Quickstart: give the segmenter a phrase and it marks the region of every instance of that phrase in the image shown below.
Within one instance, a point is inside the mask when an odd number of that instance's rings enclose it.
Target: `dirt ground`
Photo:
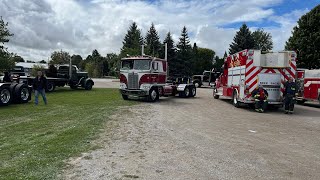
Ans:
[[[123,108],[106,123],[105,130],[94,143],[102,147],[79,157],[73,158],[68,161],[69,165],[61,176],[65,179],[154,179],[158,180],[179,179],[291,179],[320,179],[320,107],[308,106],[296,106],[294,115],[284,115],[282,109],[269,111],[263,114],[257,113],[247,107],[235,108],[226,100],[217,100],[212,98],[212,90],[200,88],[197,93],[197,97],[184,99],[176,97],[162,98],[159,102],[153,103],[142,102],[138,105]]]

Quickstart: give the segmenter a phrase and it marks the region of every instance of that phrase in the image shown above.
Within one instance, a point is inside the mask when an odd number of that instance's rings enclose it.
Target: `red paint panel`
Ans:
[[[158,75],[158,83],[163,83],[163,85],[166,81],[166,75],[160,75],[162,74]]]
[[[146,74],[142,76],[139,81],[139,85],[146,83],[151,83],[151,79],[152,80],[150,76],[150,74]]]
[[[127,84],[127,78],[124,76],[126,75],[120,74],[120,82],[123,83]]]
[[[297,74],[297,78],[300,79],[304,77],[304,71],[298,71]]]

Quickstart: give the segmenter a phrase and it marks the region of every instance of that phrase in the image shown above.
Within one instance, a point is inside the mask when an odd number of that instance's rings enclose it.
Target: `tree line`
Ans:
[[[226,51],[223,58],[217,57],[214,50],[202,47],[198,47],[196,43],[191,44],[187,28],[183,26],[178,42],[174,42],[171,32],[167,33],[163,41],[160,40],[158,33],[153,23],[151,25],[145,36],[142,35],[141,31],[134,21],[130,26],[124,37],[119,54],[115,53],[110,53],[102,56],[95,48],[91,54],[84,58],[77,54],[70,55],[68,52],[62,50],[52,52],[49,64],[68,64],[70,58],[74,65],[78,66],[80,69],[88,71],[90,76],[94,77],[111,76],[117,76],[119,71],[120,63],[120,59],[129,55],[133,56],[137,55],[141,55],[141,46],[144,45],[145,49],[145,54],[157,57],[164,58],[164,44],[167,43],[168,51],[168,57],[169,71],[170,75],[174,75],[189,76],[195,74],[200,74],[205,70],[209,70],[213,68],[219,69],[223,64],[224,58],[228,55]],[[320,67],[320,4],[299,19],[296,26],[293,29],[292,34],[286,43],[284,49],[297,51],[298,56],[297,64],[299,68],[315,69]],[[259,49],[263,51],[270,51],[273,47],[272,36],[267,32],[260,28],[252,33],[247,25],[244,23],[236,33],[229,47],[228,53],[231,54],[238,52],[244,49]],[[0,72],[7,71],[13,68],[15,62],[26,62],[23,58],[13,53],[8,52],[7,48],[4,46],[14,34],[10,33],[8,29],[8,22],[5,22],[0,16]],[[43,59],[41,63],[47,63]]]

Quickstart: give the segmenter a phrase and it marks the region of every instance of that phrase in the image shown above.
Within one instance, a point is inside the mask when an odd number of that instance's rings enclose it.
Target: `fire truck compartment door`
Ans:
[[[262,73],[258,75],[259,85],[262,85],[264,89],[268,92],[268,101],[273,102],[282,100],[281,99],[281,94],[280,90],[281,84],[281,74],[271,73]]]

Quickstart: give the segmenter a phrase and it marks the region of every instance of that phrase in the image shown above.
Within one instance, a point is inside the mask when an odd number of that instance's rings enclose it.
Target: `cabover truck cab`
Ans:
[[[216,85],[213,90],[213,95],[216,100],[221,96],[231,99],[234,106],[239,107],[240,103],[250,104],[254,103],[251,93],[261,84],[265,90],[266,89],[269,95],[268,98],[268,104],[282,106],[283,102],[284,83],[291,77],[295,80],[296,72],[296,53],[293,51],[287,51],[263,53],[259,50],[243,50],[243,51],[236,53],[225,58],[223,73],[216,81]]]
[[[302,104],[306,101],[316,101],[320,103],[320,70],[318,69],[312,70],[302,69],[298,69],[297,72],[297,78],[298,90],[297,103]]]
[[[127,100],[129,96],[141,97],[145,97],[148,101],[153,102],[158,100],[160,96],[174,96],[177,94],[182,97],[194,97],[196,94],[196,90],[195,86],[191,83],[178,82],[166,83],[167,75],[167,62],[166,60],[149,56],[138,56],[134,57],[129,57],[121,59],[120,80],[120,92],[124,100]]]

